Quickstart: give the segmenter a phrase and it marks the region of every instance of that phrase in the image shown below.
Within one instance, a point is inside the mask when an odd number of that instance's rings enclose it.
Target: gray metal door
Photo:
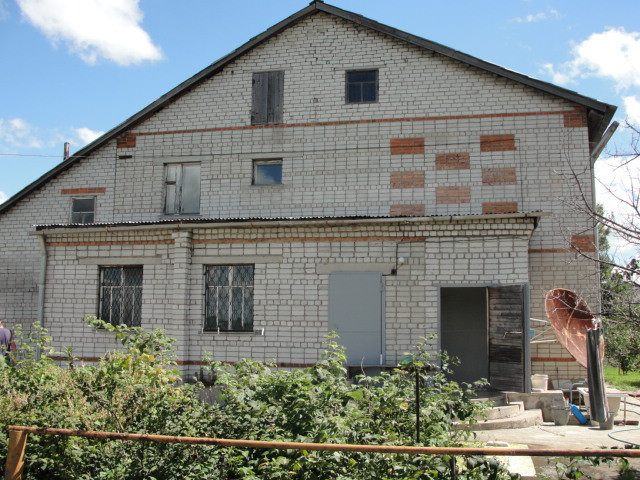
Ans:
[[[347,361],[349,365],[378,365],[382,363],[383,347],[383,285],[382,274],[378,272],[335,272],[329,275],[329,330],[337,332],[340,337],[338,342],[346,348]]]

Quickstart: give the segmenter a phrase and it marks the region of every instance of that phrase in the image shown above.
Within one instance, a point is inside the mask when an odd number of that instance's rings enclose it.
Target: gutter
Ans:
[[[45,235],[43,234],[38,237],[41,256],[40,263],[41,261],[38,285],[38,303],[36,327],[40,329],[44,327],[44,315],[46,276],[47,271],[48,255]],[[39,343],[36,346],[36,359],[41,359],[41,347]]]
[[[592,164],[596,161],[608,143],[619,126],[619,122],[613,121],[609,126],[602,136],[598,143],[594,147],[590,155],[590,159]]]

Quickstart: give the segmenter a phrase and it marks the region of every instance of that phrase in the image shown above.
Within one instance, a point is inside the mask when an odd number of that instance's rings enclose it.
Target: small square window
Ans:
[[[365,103],[378,101],[378,70],[369,70],[365,71],[350,71],[346,72],[346,99],[347,103]]]
[[[71,208],[71,223],[88,224],[94,223],[95,215],[95,197],[90,198],[73,198]]]
[[[124,324],[130,327],[139,327],[141,322],[142,288],[143,266],[132,266],[128,267],[100,267],[100,291],[98,316],[103,320],[114,325]]]
[[[254,160],[253,165],[253,185],[276,185],[282,183],[282,161],[280,158],[275,160]]]

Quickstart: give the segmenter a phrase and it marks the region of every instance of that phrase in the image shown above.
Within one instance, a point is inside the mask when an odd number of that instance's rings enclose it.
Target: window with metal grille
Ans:
[[[94,223],[95,213],[95,196],[90,198],[72,198],[71,207],[71,223],[89,224]]]
[[[196,163],[190,163],[186,164],[169,164],[165,165],[165,197],[164,214],[198,214],[200,205],[200,164]]]
[[[262,72],[254,73],[252,79],[252,98],[251,125],[280,124],[283,120],[284,71],[274,71],[270,72]]]
[[[378,70],[370,70],[368,71],[350,71],[346,72],[346,103],[359,103],[376,102],[378,99]]]
[[[103,320],[114,325],[125,324],[130,327],[141,326],[142,285],[143,271],[143,266],[129,266],[125,267],[100,267],[100,284],[99,317]]]
[[[204,331],[253,331],[253,303],[254,265],[234,265],[232,266],[205,266],[205,314]]]

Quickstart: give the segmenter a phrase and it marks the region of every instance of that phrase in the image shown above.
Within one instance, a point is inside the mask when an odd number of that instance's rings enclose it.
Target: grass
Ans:
[[[640,371],[636,371],[625,374],[619,373],[617,368],[612,366],[604,366],[604,376],[607,384],[620,390],[627,391],[635,391],[640,390]]]

